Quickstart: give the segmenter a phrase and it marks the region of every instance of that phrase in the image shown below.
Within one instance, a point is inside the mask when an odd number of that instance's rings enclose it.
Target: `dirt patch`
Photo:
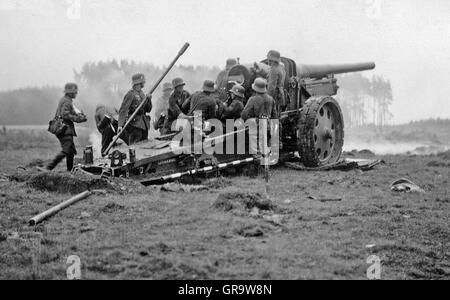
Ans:
[[[264,230],[261,226],[252,224],[253,225],[245,225],[235,230],[236,233],[241,236],[249,238],[252,237],[263,237],[264,235]]]
[[[35,159],[31,161],[24,167],[28,169],[30,168],[41,167],[45,167],[43,166],[47,163],[41,159]]]
[[[222,177],[220,177],[216,178],[210,179],[205,182],[204,181],[204,185],[211,189],[221,189],[226,188],[232,185],[233,183],[230,179]]]
[[[213,205],[214,208],[227,212],[233,210],[243,210],[250,211],[255,208],[264,211],[273,211],[276,207],[271,200],[264,197],[258,193],[251,193],[249,192],[245,193],[235,192],[230,193],[221,193]]]
[[[428,167],[450,167],[450,163],[448,163],[440,161],[432,161],[427,164]]]
[[[100,189],[104,189],[113,190],[114,188],[105,180],[101,178],[98,178],[85,175],[79,175],[75,176],[70,174],[49,172],[31,176],[26,181],[28,185],[38,190],[44,191],[77,194],[83,192],[87,190]]]
[[[121,194],[140,193],[149,192],[146,188],[136,181],[117,178],[113,178],[105,179],[98,176],[92,176],[79,173],[75,175],[74,174],[59,172],[33,173],[25,172],[20,171],[8,177],[9,180],[14,182],[25,183],[30,187],[41,191],[45,191],[63,193],[78,194],[87,190],[104,190]]]
[[[438,158],[439,157],[446,160],[450,160],[450,149],[449,151],[443,152],[438,154]]]
[[[109,203],[104,207],[100,210],[104,213],[114,213],[120,211],[125,210],[125,206],[123,206],[112,202],[110,203]]]

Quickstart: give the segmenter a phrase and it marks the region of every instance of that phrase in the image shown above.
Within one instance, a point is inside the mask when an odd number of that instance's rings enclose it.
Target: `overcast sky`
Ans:
[[[163,65],[168,64],[184,42],[189,41],[192,46],[180,62],[184,64],[223,65],[227,57],[240,57],[242,62],[251,62],[262,59],[270,48],[276,49],[300,63],[338,63],[372,61],[378,63],[375,73],[391,80],[394,88],[395,103],[392,109],[396,123],[431,117],[450,117],[450,0],[199,0],[0,0],[0,90],[11,89],[24,86],[61,85],[73,77],[72,68],[79,69],[84,62],[112,59],[131,59]]]

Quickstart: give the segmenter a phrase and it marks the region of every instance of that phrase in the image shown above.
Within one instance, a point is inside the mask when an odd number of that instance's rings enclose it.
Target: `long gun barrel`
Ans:
[[[173,67],[177,61],[185,52],[189,47],[189,43],[185,43],[185,44],[181,49],[170,65],[168,66],[166,70],[153,87],[148,94],[148,95],[152,95],[153,93],[167,75]],[[148,100],[145,100],[137,107],[135,111],[128,119],[128,120],[122,129],[116,136],[107,149],[101,155],[106,156],[117,141],[121,135],[129,125],[138,112],[139,112]]]
[[[327,76],[333,74],[333,75],[347,73],[357,72],[362,71],[371,70],[375,69],[375,63],[371,62],[366,63],[345,64],[337,65],[297,65],[297,76],[301,78],[314,78],[319,79]]]

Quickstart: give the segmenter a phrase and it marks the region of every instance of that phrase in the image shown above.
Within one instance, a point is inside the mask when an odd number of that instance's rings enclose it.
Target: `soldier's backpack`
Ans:
[[[58,136],[62,135],[65,131],[67,127],[67,126],[63,121],[62,117],[60,116],[56,116],[55,118],[49,121],[48,131],[56,136]]]

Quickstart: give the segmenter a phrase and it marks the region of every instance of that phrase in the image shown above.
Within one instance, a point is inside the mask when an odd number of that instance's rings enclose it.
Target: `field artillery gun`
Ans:
[[[283,152],[298,152],[302,163],[308,167],[319,167],[337,162],[340,158],[344,142],[344,122],[342,112],[338,103],[332,96],[336,95],[339,88],[335,75],[347,73],[371,70],[375,69],[375,63],[370,62],[365,63],[334,65],[298,65],[291,59],[282,57],[281,61],[286,71],[286,80],[284,86],[287,97],[287,108],[281,115],[282,133],[281,131]],[[229,73],[229,81],[242,84],[246,88],[247,96],[251,96],[251,83],[258,77],[264,77],[268,74],[270,67],[266,60],[252,65],[238,65],[232,68]]]
[[[298,154],[302,163],[308,167],[317,167],[336,163],[340,159],[344,141],[344,122],[342,112],[338,103],[333,97],[338,91],[337,81],[334,75],[375,69],[375,63],[366,63],[343,65],[298,65],[291,59],[281,58],[287,74],[284,86],[288,100],[286,110],[280,114],[280,137],[279,162],[289,159]],[[185,152],[179,150],[187,147],[197,149],[196,144],[184,146],[176,138],[176,134],[161,137],[129,147],[123,146],[115,147],[109,156],[86,161],[77,169],[93,174],[117,177],[134,177],[145,185],[160,184],[179,179],[185,176],[196,176],[213,172],[218,173],[229,168],[238,169],[244,165],[260,163],[259,159],[249,154],[248,147],[249,140],[247,129],[235,129],[231,132],[212,137],[204,135],[200,143],[200,152]],[[265,60],[259,63],[247,65],[238,64],[229,71],[229,84],[240,83],[245,87],[247,96],[252,95],[251,86],[256,78],[267,76],[270,67]],[[244,132],[246,149],[244,153],[236,151],[231,154],[227,151],[210,153],[203,148],[205,142],[210,145],[222,144],[223,149],[227,148],[227,141],[231,138],[234,146],[243,140],[237,137]]]

